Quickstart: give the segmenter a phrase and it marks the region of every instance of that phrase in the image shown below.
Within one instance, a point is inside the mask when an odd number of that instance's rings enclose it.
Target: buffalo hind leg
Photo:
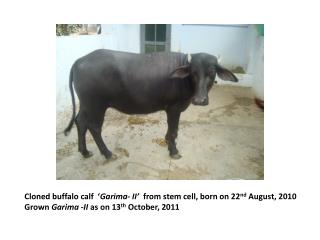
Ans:
[[[181,158],[181,155],[179,153],[179,152],[176,147],[175,139],[177,138],[178,134],[178,128],[180,116],[180,111],[175,110],[171,109],[169,109],[165,112],[167,113],[167,117],[168,129],[165,138],[168,144],[168,148],[169,152],[171,158],[177,159]]]
[[[78,149],[81,154],[86,158],[88,158],[92,156],[93,155],[92,152],[88,151],[86,145],[86,137],[87,127],[87,123],[84,112],[80,111],[77,116],[75,120],[75,123],[77,127],[78,137]]]
[[[107,109],[102,109],[99,111],[94,111],[96,112],[90,114],[90,118],[88,124],[88,128],[96,143],[102,155],[103,154],[107,160],[115,160],[117,157],[108,149],[103,140],[101,134],[105,111]]]

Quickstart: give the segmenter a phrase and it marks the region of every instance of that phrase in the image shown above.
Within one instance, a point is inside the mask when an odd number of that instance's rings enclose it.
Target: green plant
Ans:
[[[66,36],[71,34],[72,33],[79,32],[81,30],[82,26],[82,24],[56,24],[56,36]]]

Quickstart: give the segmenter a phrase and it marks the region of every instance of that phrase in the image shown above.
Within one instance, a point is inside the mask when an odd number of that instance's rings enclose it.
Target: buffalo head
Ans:
[[[171,77],[176,78],[183,78],[190,77],[193,83],[195,92],[191,102],[195,105],[208,105],[209,102],[208,97],[208,91],[214,86],[216,74],[223,80],[227,81],[238,82],[237,77],[230,71],[219,65],[216,57],[205,53],[199,53],[197,54],[191,54],[189,58],[188,64],[187,64],[176,69],[171,75]]]

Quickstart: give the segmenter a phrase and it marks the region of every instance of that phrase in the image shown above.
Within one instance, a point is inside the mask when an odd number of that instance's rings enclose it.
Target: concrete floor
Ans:
[[[67,126],[71,113],[71,108],[64,113],[57,116],[57,126],[56,179],[69,179],[264,179],[264,113],[254,104],[253,95],[250,88],[223,86],[216,86],[209,94],[210,104],[205,107],[191,105],[181,116],[177,146],[182,156],[182,159],[175,160],[170,158],[163,139],[167,128],[165,112],[159,112],[147,115],[131,116],[120,113],[112,109],[108,110],[105,119],[102,135],[109,149],[119,157],[116,161],[107,162],[100,153],[90,134],[87,132],[87,148],[95,154],[92,158],[84,159],[77,150],[77,134],[75,126],[67,137],[60,132]]]

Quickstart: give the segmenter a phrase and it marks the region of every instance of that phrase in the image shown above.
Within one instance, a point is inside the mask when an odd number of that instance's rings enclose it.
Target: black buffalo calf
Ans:
[[[89,157],[93,154],[87,150],[85,136],[88,129],[91,133],[101,153],[108,159],[112,158],[112,153],[105,144],[101,136],[101,131],[105,113],[108,108],[114,108],[126,114],[146,114],[162,110],[166,112],[167,116],[168,129],[165,138],[168,144],[169,155],[173,158],[181,158],[176,146],[175,140],[177,137],[180,114],[191,104],[203,106],[209,104],[208,92],[215,82],[216,73],[222,79],[237,82],[238,80],[233,73],[219,65],[216,57],[205,53],[187,55],[182,53],[161,53],[141,54],[127,53],[101,49],[93,52],[77,60],[71,67],[69,85],[72,98],[73,110],[72,119],[64,132],[67,136],[75,121],[78,132],[78,149],[84,157]],[[78,96],[80,104],[79,112],[76,117],[74,94],[72,84]]]

